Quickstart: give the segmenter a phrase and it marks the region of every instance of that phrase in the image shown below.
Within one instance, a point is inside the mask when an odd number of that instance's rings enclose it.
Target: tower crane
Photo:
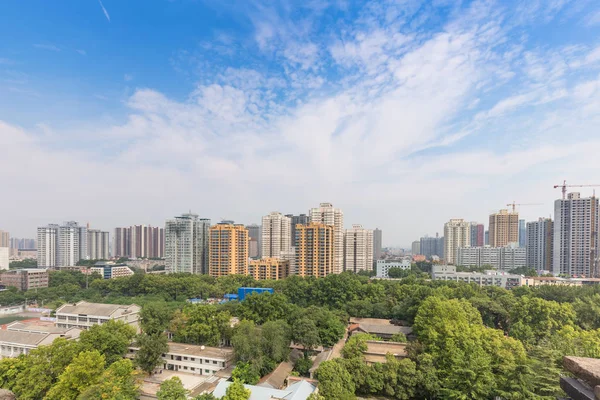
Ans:
[[[516,203],[514,200],[513,202],[506,205],[506,206],[510,206],[512,207],[512,211],[514,214],[516,207],[517,206],[529,206],[538,205],[542,205],[542,203]]]
[[[555,189],[560,187],[561,189],[562,187],[562,198],[563,200],[567,197],[566,196],[567,187],[600,187],[600,184],[596,184],[578,185],[573,185],[569,184],[569,185],[566,184],[566,180],[564,180],[562,185],[555,185],[553,186]]]

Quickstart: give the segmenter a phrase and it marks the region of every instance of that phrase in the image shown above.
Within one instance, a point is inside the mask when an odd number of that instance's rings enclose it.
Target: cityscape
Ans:
[[[0,168],[4,173],[0,193],[0,400],[600,400],[600,151],[600,1],[588,0],[42,0],[0,1]]]

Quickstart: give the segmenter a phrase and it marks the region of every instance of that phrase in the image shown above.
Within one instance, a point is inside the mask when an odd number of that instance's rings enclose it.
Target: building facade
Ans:
[[[246,225],[246,229],[248,230],[249,240],[249,257],[255,259],[261,257],[261,251],[262,253],[261,244],[261,227],[256,224]]]
[[[344,271],[350,271],[357,273],[360,271],[369,271],[373,269],[373,230],[366,229],[361,225],[356,224],[352,226],[352,228],[344,231]]]
[[[526,224],[525,220],[521,219],[519,219],[519,246],[521,247],[525,247],[526,245],[526,241],[527,237],[526,232]]]
[[[388,273],[390,268],[399,268],[405,270],[409,270],[411,267],[411,261],[407,259],[401,260],[376,260],[376,278],[389,278]]]
[[[127,265],[121,264],[116,264],[113,262],[98,262],[92,267],[88,270],[92,273],[98,273],[105,279],[112,279],[134,275],[134,272]]]
[[[420,240],[420,254],[430,259],[435,256],[435,257],[444,258],[444,238],[442,237],[440,238],[437,233],[435,237],[422,237]]]
[[[278,280],[287,278],[290,274],[290,265],[289,261],[278,258],[264,258],[256,260],[250,260],[248,267],[248,275],[253,277],[256,280]]]
[[[165,226],[165,264],[167,273],[181,273],[204,274],[208,273],[209,253],[209,239],[210,219],[204,219],[195,214],[188,213],[166,221]]]
[[[526,255],[526,249],[519,247],[513,244],[512,246],[500,247],[462,247],[458,249],[456,265],[468,267],[474,267],[489,266],[496,269],[508,271],[512,269],[527,266]]]
[[[278,212],[272,212],[268,215],[262,217],[262,231],[261,235],[262,239],[261,250],[261,257],[276,258],[281,258],[282,253],[289,252],[291,247],[291,219]]]
[[[555,214],[553,245],[553,263],[552,274],[557,275],[562,274],[572,276],[598,277],[597,259],[598,255],[598,246],[599,202],[597,197],[581,198],[578,192],[568,194],[567,199],[555,200]]]
[[[484,225],[476,222],[471,222],[471,234],[470,232],[471,240],[471,244],[470,242],[471,247],[482,247],[485,245],[484,240]]]
[[[481,286],[494,286],[509,289],[521,286],[522,282],[522,275],[510,274],[503,272],[491,271],[487,271],[483,273],[463,272],[456,272],[456,267],[448,265],[432,265],[432,280],[442,280],[469,283],[475,283]]]
[[[489,215],[489,243],[490,247],[502,247],[506,246],[510,243],[519,243],[519,214],[516,212],[510,212],[504,208],[497,213]]]
[[[40,346],[50,345],[55,339],[60,338],[68,340],[78,339],[81,330],[76,328],[70,329],[60,328],[50,325],[36,324],[36,325],[19,322],[13,322],[4,329],[0,330],[0,358],[16,358],[22,355],[28,355],[31,351],[36,349]]]
[[[420,240],[418,241],[413,241],[411,247],[411,254],[414,255],[419,255],[421,254],[420,245]]]
[[[110,258],[109,249],[109,232],[106,232],[98,230],[89,229],[87,232],[87,244],[89,259],[94,260],[106,260]]]
[[[0,282],[6,286],[16,287],[18,289],[24,291],[41,288],[48,288],[49,275],[46,269],[37,268],[19,269],[0,273]]]
[[[111,320],[121,321],[128,325],[130,325],[139,330],[139,314],[141,310],[140,306],[134,304],[130,305],[91,303],[83,301],[74,304],[68,303],[63,305],[56,310],[56,326],[62,328],[72,328],[89,329],[91,326],[105,323]]]
[[[10,248],[13,249],[26,249],[30,250],[37,249],[36,240],[37,239],[23,239],[11,237],[10,240]]]
[[[37,236],[38,248],[37,259],[39,267],[74,266],[78,261],[89,258],[88,249],[87,228],[79,226],[76,222],[70,221],[63,224],[64,225],[51,224],[45,227],[39,227],[37,230]]]
[[[243,224],[235,224],[231,221],[224,221],[209,228],[209,275],[216,277],[237,274],[246,275],[248,270],[248,243],[249,245],[248,231]]]
[[[10,249],[7,247],[0,247],[0,270],[8,270],[10,265],[9,257],[10,255]]]
[[[4,231],[0,230],[0,247],[11,247],[11,243],[10,236],[9,232]]]
[[[452,219],[444,225],[444,259],[447,264],[455,264],[457,260],[458,247],[466,247],[470,246],[470,224],[462,219]]]
[[[303,277],[308,276],[323,277],[335,273],[334,264],[335,260],[334,245],[335,238],[334,233],[334,227],[330,225],[319,223],[310,223],[307,225],[296,225],[295,268],[296,274]]]
[[[342,210],[338,208],[334,208],[331,203],[321,203],[320,207],[310,209],[310,221],[313,223],[329,225],[333,227],[334,236],[333,249],[334,258],[333,263],[333,273],[337,274],[343,272],[344,244],[344,223]]]
[[[296,229],[296,225],[301,224],[301,225],[305,225],[309,223],[310,222],[310,218],[308,215],[304,214],[295,215],[291,214],[286,214],[286,217],[290,218],[291,222],[290,245],[291,247],[295,246]]]
[[[537,271],[552,271],[553,249],[553,221],[549,218],[539,218],[538,221],[528,222],[526,226],[527,235],[526,242],[527,266],[533,268]]]
[[[383,252],[382,243],[382,230],[378,228],[376,228],[373,232],[373,259],[375,260],[379,260],[382,256]]]
[[[156,227],[144,225],[134,225],[129,227],[123,227],[115,228],[113,247],[113,252],[115,257],[123,257],[132,259],[141,258],[161,258],[165,257],[165,229],[161,227]]]

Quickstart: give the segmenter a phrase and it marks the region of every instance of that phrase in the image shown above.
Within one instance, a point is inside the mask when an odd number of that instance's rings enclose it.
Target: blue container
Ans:
[[[257,288],[245,287],[241,287],[239,288],[238,289],[238,299],[239,301],[243,301],[249,294],[254,293],[262,294],[263,293],[269,293],[273,294],[274,290],[271,288]]]

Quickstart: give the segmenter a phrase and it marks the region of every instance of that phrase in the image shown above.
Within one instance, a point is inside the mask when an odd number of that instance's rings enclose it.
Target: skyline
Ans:
[[[504,1],[425,2],[409,1],[397,6],[390,2],[310,1],[301,6],[289,2],[169,1],[144,4],[111,0],[50,4],[40,0],[31,2],[26,14],[18,2],[3,5],[4,22],[0,34],[12,40],[0,43],[0,145],[5,150],[0,167],[10,173],[4,185],[0,228],[15,237],[35,237],[36,227],[71,220],[113,233],[115,227],[143,224],[163,227],[165,220],[190,210],[217,223],[223,218],[249,225],[272,211],[301,214],[325,201],[344,211],[345,229],[355,224],[383,230],[383,245],[407,247],[419,237],[443,232],[443,224],[454,217],[487,224],[489,216],[511,202],[544,204],[518,209],[521,218],[530,221],[553,215],[554,200],[562,198],[556,184],[598,184],[600,141],[597,131],[600,117],[600,6],[591,1],[508,2]],[[588,198],[592,189],[575,190]]]

